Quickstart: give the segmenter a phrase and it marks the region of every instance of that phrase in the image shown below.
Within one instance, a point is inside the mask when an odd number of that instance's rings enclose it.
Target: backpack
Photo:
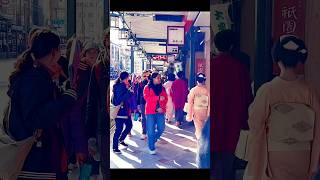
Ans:
[[[0,154],[5,155],[1,157],[0,166],[0,179],[11,180],[16,180],[22,169],[26,158],[36,140],[41,134],[41,130],[36,130],[33,136],[27,138],[20,141],[15,141],[10,134],[9,129],[10,120],[11,104],[11,99],[4,110],[2,120],[2,127],[0,133]]]

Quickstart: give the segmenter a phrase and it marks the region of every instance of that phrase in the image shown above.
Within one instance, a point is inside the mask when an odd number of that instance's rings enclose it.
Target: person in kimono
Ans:
[[[167,111],[166,112],[166,121],[169,123],[171,123],[173,119],[174,115],[174,107],[171,95],[172,93],[171,89],[173,82],[175,79],[175,75],[173,73],[169,73],[171,74],[168,74],[168,81],[163,84],[165,85],[163,85],[166,90],[168,97],[168,99],[166,107]]]
[[[233,56],[231,52],[236,43],[235,40],[235,34],[230,30],[225,30],[216,34],[214,39],[215,47],[220,51],[210,64],[211,68],[211,80],[210,84],[212,85],[211,102],[212,111],[211,136],[212,139],[211,148],[213,156],[212,164],[215,180],[233,180],[235,173],[234,163],[236,158],[234,154],[240,134],[241,129],[247,129],[248,112],[248,108],[251,102],[252,98],[250,73],[246,65],[234,56]]]
[[[199,140],[200,138],[201,132],[204,125],[209,116],[210,109],[209,100],[209,96],[210,98],[209,92],[205,85],[206,78],[205,74],[201,73],[198,73],[196,77],[197,82],[197,86],[196,86],[190,90],[190,92],[188,96],[188,107],[186,119],[189,122],[193,120],[194,121],[196,138]]]
[[[294,36],[282,36],[273,49],[273,59],[280,67],[281,73],[271,81],[266,83],[259,88],[256,94],[254,101],[250,106],[249,113],[249,126],[250,130],[248,148],[248,164],[245,173],[244,179],[262,180],[266,179],[271,180],[309,180],[313,179],[319,167],[320,149],[320,110],[319,97],[314,89],[301,77],[296,74],[295,70],[299,64],[304,64],[308,55],[305,43],[300,39]]]

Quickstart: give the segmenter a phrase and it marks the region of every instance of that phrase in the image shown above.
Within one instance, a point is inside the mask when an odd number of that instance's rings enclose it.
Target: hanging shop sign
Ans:
[[[305,33],[305,21],[306,5],[306,1],[304,0],[284,0],[280,1],[274,1],[273,18],[273,42],[274,42],[278,41],[281,36],[286,35],[294,35],[302,39],[304,39]],[[280,69],[276,63],[274,63],[273,66],[273,73],[274,75],[278,75],[280,73]],[[304,67],[305,66],[301,65],[298,68],[298,73],[303,75],[304,71]]]
[[[167,48],[167,53],[172,53],[177,54],[179,49],[178,46],[167,46],[166,50]]]
[[[210,12],[211,18],[210,16],[211,22],[211,27],[214,33],[216,34],[216,33],[226,29],[231,29],[231,24],[232,24],[229,16],[228,9],[230,5],[230,3],[225,3],[223,4],[219,4],[211,5],[210,9],[211,13]]]
[[[168,40],[167,45],[173,45],[182,46],[184,45],[185,35],[185,31],[184,26],[168,26],[167,29],[167,34]]]

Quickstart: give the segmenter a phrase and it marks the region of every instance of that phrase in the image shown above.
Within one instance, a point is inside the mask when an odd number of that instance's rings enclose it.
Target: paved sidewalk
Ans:
[[[114,154],[112,150],[112,138],[111,136],[110,155],[110,166],[112,169],[117,168],[158,168],[162,168],[166,169],[170,168],[174,169],[183,168],[197,168],[196,163],[196,147],[197,145],[194,133],[194,128],[193,124],[187,123],[184,124],[182,129],[177,128],[174,124],[166,124],[166,129],[162,136],[160,141],[156,143],[157,153],[156,155],[150,155],[148,149],[146,140],[140,140],[141,132],[141,122],[137,121],[138,122],[133,122],[132,137],[127,137],[125,141],[130,146],[126,149],[123,149],[120,144],[120,150],[122,150],[122,154]]]

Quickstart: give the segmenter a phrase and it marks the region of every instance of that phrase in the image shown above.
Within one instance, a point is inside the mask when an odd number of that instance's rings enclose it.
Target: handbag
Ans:
[[[16,141],[11,138],[9,132],[9,119],[11,107],[11,105],[10,100],[7,107],[5,110],[3,118],[3,128],[1,132],[0,133],[0,154],[5,155],[1,157],[0,166],[0,179],[12,180],[16,180],[18,177],[22,169],[27,156],[36,140],[41,134],[41,130],[36,130],[33,136],[30,137],[20,141]]]
[[[139,118],[139,113],[136,112],[134,115],[134,119],[132,120],[137,121]]]
[[[111,103],[110,104],[110,118],[111,120],[115,120],[120,109],[123,103],[121,103],[121,104],[116,106]]]
[[[92,169],[92,165],[90,164],[84,163],[86,164],[83,164],[80,168],[79,180],[88,180],[90,177]]]
[[[187,113],[189,112],[189,103],[187,101],[184,106],[183,111]]]
[[[249,131],[247,130],[241,130],[240,133],[239,139],[237,144],[235,152],[235,156],[236,156],[240,159],[247,161],[248,161],[248,141]]]

